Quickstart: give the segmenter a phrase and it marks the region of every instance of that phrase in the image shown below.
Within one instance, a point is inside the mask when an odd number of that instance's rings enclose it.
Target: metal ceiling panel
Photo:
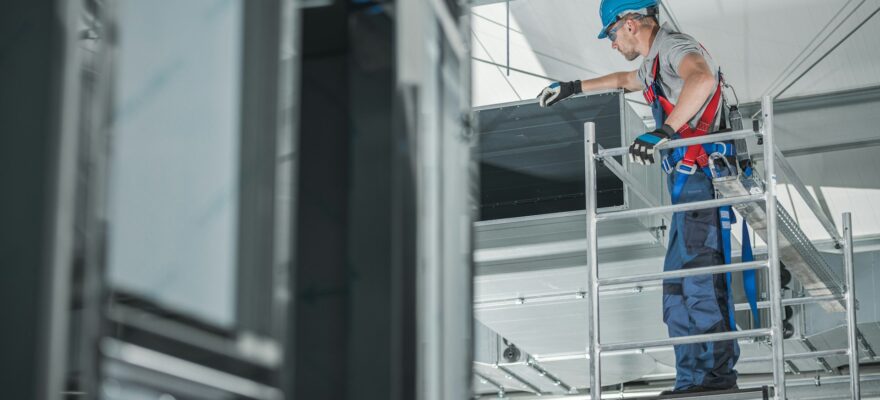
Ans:
[[[656,367],[655,362],[651,357],[644,354],[624,354],[605,357],[610,361],[603,363],[601,381],[607,385],[630,381],[653,371]],[[581,388],[589,386],[588,359],[572,360],[542,363],[543,367],[564,381]]]
[[[585,254],[571,256],[564,256],[535,260],[479,265],[477,270],[493,269],[493,273],[475,277],[475,304],[478,309],[486,303],[522,298],[529,302],[531,297],[553,295],[575,295],[579,292],[585,292],[586,274]],[[600,269],[602,277],[612,277],[661,271],[665,251],[659,246],[652,247],[625,248],[605,254],[600,254]],[[649,287],[652,283],[644,283],[641,287]]]
[[[586,344],[586,301],[582,299],[571,299],[552,302],[534,303],[527,302],[510,306],[474,310],[476,318],[486,325],[533,355],[567,353],[582,351]],[[662,321],[662,313],[660,299],[661,292],[659,287],[649,287],[637,295],[614,293],[602,296],[602,313],[601,317],[603,341],[610,343],[631,340],[646,340],[666,337],[666,328]]]

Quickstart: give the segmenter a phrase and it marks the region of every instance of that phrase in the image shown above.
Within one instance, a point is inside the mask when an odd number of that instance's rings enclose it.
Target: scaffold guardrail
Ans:
[[[769,337],[772,351],[770,356],[762,357],[757,361],[771,361],[773,368],[773,395],[775,399],[785,399],[785,359],[815,358],[846,354],[850,359],[850,377],[852,398],[860,399],[857,333],[852,255],[851,214],[845,213],[843,218],[844,266],[846,277],[844,297],[846,308],[847,348],[792,354],[787,358],[784,353],[782,325],[783,304],[796,302],[839,301],[841,296],[833,295],[783,300],[781,286],[777,221],[778,215],[776,192],[777,183],[775,146],[773,132],[773,105],[770,96],[762,98],[763,131],[743,130],[668,141],[657,148],[665,149],[751,137],[757,135],[763,136],[763,152],[765,189],[763,193],[688,203],[600,213],[597,212],[597,189],[596,162],[607,158],[626,155],[629,148],[600,149],[595,139],[595,124],[591,122],[584,123],[587,265],[589,270],[587,276],[588,305],[587,309],[588,339],[586,356],[589,360],[590,382],[590,398],[601,399],[601,353],[674,345],[746,338]],[[748,270],[757,269],[768,271],[769,299],[762,305],[770,310],[770,328],[695,335],[653,340],[612,343],[602,343],[600,339],[600,312],[599,301],[600,287],[680,277]],[[598,272],[598,222],[756,202],[764,202],[767,220],[767,260],[711,266],[692,269],[600,279]],[[623,179],[625,185],[633,183]]]

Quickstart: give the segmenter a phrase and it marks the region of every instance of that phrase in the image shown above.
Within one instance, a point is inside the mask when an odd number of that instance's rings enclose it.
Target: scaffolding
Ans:
[[[777,178],[776,171],[778,153],[775,149],[773,130],[773,106],[771,97],[765,96],[762,100],[763,127],[760,131],[744,130],[669,141],[658,146],[658,150],[758,136],[763,138],[764,188],[762,192],[702,201],[638,209],[598,213],[596,162],[605,162],[618,168],[610,168],[638,195],[642,194],[612,157],[627,154],[627,148],[601,149],[596,142],[594,121],[584,123],[587,265],[588,305],[587,309],[588,335],[587,355],[589,360],[590,394],[591,399],[601,399],[601,354],[614,351],[639,350],[655,347],[740,339],[769,337],[772,349],[771,357],[773,374],[773,399],[785,399],[785,360],[797,358],[817,358],[845,354],[849,356],[849,380],[853,399],[860,399],[857,329],[853,265],[853,244],[850,212],[843,215],[843,244],[845,283],[842,297],[846,314],[847,347],[842,349],[808,352],[788,355],[784,355],[782,326],[783,304],[780,271],[780,258],[777,223],[780,218],[776,195]],[[599,308],[599,287],[746,270],[759,270],[768,272],[769,291],[770,327],[727,332],[686,336],[654,340],[607,343],[600,342]],[[767,260],[736,263],[631,276],[599,279],[597,222],[650,216],[661,214],[745,204],[757,204],[763,202],[766,222]],[[799,304],[842,300],[840,295],[813,295],[797,300]],[[698,398],[757,398],[753,397],[735,397],[735,393],[710,393]],[[820,214],[820,219],[828,229],[827,217]],[[834,231],[832,238],[839,238]]]

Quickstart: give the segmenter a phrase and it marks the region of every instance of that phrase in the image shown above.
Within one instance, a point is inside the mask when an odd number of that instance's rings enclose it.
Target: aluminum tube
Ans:
[[[756,195],[741,196],[694,202],[663,206],[659,207],[620,211],[614,211],[601,213],[596,216],[596,221],[605,221],[641,217],[660,214],[721,207],[722,206],[761,201],[765,200],[765,196],[761,194],[754,194]]]
[[[755,261],[751,262],[727,264],[703,267],[682,269],[678,270],[628,276],[599,279],[599,285],[603,286],[651,281],[664,279],[677,278],[729,272],[749,270],[768,267],[766,261]]]
[[[797,353],[786,355],[786,360],[820,358],[833,356],[848,355],[848,349],[833,349],[835,350],[813,351],[809,352]],[[763,362],[772,361],[773,359],[771,354],[767,356],[747,357],[739,359],[737,362],[739,364],[746,363]]]
[[[589,360],[590,358],[588,354],[584,353],[566,353],[564,354],[553,354],[545,356],[536,355],[532,357],[539,363],[549,363],[565,361],[584,360]],[[607,352],[602,352],[603,356],[620,355],[638,355],[647,353],[644,349],[630,349],[626,350]]]
[[[850,384],[851,394],[853,399],[860,399],[860,395],[859,352],[857,333],[857,318],[856,314],[853,252],[852,223],[852,217],[850,212],[843,213],[844,261],[844,267],[846,283],[846,310],[847,342],[849,353],[849,360]]]
[[[847,349],[835,349],[831,350],[813,351],[799,353],[795,353],[786,355],[786,360],[805,359],[847,355],[849,354]],[[546,363],[589,359],[588,355],[584,353],[571,353],[567,354],[549,355],[545,356],[535,355],[534,358],[537,362]],[[668,345],[666,346],[659,346],[648,349],[635,349],[608,351],[604,351],[601,353],[605,356],[620,355],[649,354],[653,352],[668,351],[674,348]],[[740,358],[737,362],[738,364],[760,362],[767,362],[772,361],[772,355],[766,356],[746,357]],[[872,360],[871,356],[859,357],[865,360]]]
[[[596,159],[594,151],[595,137],[595,124],[587,121],[584,125],[585,167],[585,198],[587,261],[588,270],[587,279],[587,289],[589,293],[589,304],[587,308],[588,334],[588,347],[587,352],[590,356],[589,371],[590,393],[592,398],[601,399],[601,358],[599,354],[600,345],[599,314],[598,242],[597,231],[597,197]]]
[[[642,398],[654,399],[661,389],[671,387],[674,383],[674,375],[662,381],[654,381],[649,384],[634,383],[625,386],[625,390],[622,394],[618,389],[606,391],[607,398],[619,399]],[[795,376],[788,380],[788,387],[814,387],[818,384],[823,385],[842,384],[848,381],[850,377],[843,375],[819,375],[805,373],[799,376]],[[741,374],[738,380],[738,386],[743,389],[756,388],[767,385],[772,385],[773,381],[769,374]],[[541,399],[556,400],[590,400],[589,395],[572,396],[568,395],[543,395]],[[875,367],[868,372],[863,373],[863,381],[880,382],[880,374]],[[506,398],[513,399],[534,399],[533,395],[526,393],[508,393]],[[705,400],[714,398],[706,395]]]
[[[769,274],[770,316],[774,385],[774,398],[778,400],[785,400],[785,378],[782,321],[781,286],[777,222],[777,204],[776,193],[777,177],[775,173],[775,142],[773,134],[774,123],[772,99],[768,96],[764,96],[762,100],[762,109],[764,125],[764,164],[766,188],[767,237],[768,261],[770,270]]]
[[[567,291],[565,292],[553,293],[534,295],[525,295],[518,297],[514,297],[481,301],[474,303],[474,310],[489,309],[527,304],[553,303],[577,301],[584,299],[587,295],[585,291],[579,291],[573,292]],[[616,285],[613,287],[600,287],[600,293],[605,295],[620,294],[631,294],[662,289],[662,284],[661,282],[636,285]]]
[[[810,296],[786,299],[782,299],[782,306],[792,305],[790,306],[798,305],[811,304],[826,301],[839,301],[843,299],[844,295],[831,294],[833,295]],[[741,311],[750,310],[750,303],[738,303],[734,305],[736,311]],[[756,306],[760,309],[769,308],[771,303],[768,301],[759,301]]]
[[[691,138],[672,140],[659,145],[654,148],[658,150],[682,147],[698,144],[721,142],[729,140],[747,138],[758,134],[750,129],[745,129],[737,131],[720,133],[716,133],[709,135],[704,135]],[[599,150],[595,156],[602,159],[615,156],[626,156],[629,152],[629,147],[618,147],[609,149]]]
[[[743,338],[747,338],[767,336],[771,335],[771,329],[764,328],[739,331],[735,331],[707,334],[694,335],[660,339],[630,342],[624,342],[605,344],[601,346],[602,353],[613,351],[654,347],[695,343],[712,342]]]
[[[632,175],[627,172],[620,163],[612,157],[607,157],[602,160],[605,166],[623,182],[627,188],[641,199],[650,207],[656,207],[661,205],[647,193],[646,193],[641,184],[632,177]],[[600,151],[603,149],[599,146]]]
[[[778,148],[774,148],[775,160],[790,184],[793,186],[803,199],[808,207],[817,218],[823,227],[838,247],[843,244],[843,239],[838,232],[836,227],[828,214],[824,211],[810,192],[808,191],[806,186],[797,174],[793,167],[791,166]]]

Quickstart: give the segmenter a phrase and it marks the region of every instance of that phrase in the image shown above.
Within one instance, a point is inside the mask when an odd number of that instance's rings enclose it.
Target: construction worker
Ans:
[[[663,170],[667,172],[672,203],[679,203],[714,199],[711,177],[707,175],[707,154],[716,154],[718,149],[696,145],[675,151],[664,150],[658,154],[655,147],[669,140],[709,133],[717,129],[720,118],[721,76],[717,65],[705,49],[692,37],[657,23],[657,0],[601,0],[600,15],[603,26],[598,39],[609,38],[612,47],[630,61],[642,56],[643,60],[638,70],[614,73],[592,79],[552,83],[539,94],[539,106],[547,107],[577,93],[622,88],[628,91],[643,90],[646,98],[651,105],[657,128],[636,138],[630,147],[630,162],[647,165],[662,161]],[[733,326],[732,318],[733,306],[728,283],[724,274],[717,274],[665,280],[663,286],[663,316],[670,337],[731,331]],[[669,233],[669,243],[664,265],[666,271],[724,264],[721,214],[717,208],[674,213]],[[737,374],[734,367],[740,353],[735,339],[721,342],[675,345],[676,379],[674,389],[665,393],[690,393],[736,388]],[[722,144],[720,152],[726,157],[727,147]]]

